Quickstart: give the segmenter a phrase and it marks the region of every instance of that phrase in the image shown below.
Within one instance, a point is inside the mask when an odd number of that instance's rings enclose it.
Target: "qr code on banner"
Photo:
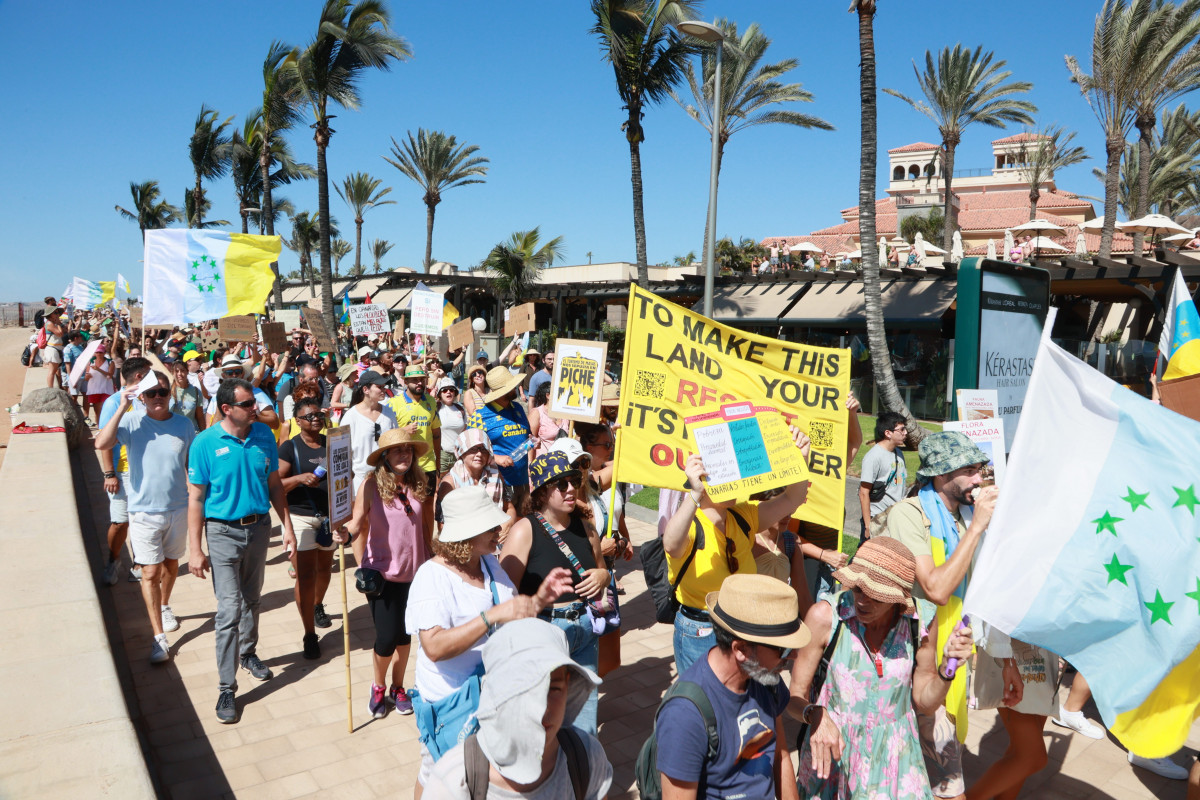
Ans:
[[[829,449],[833,447],[834,443],[834,424],[830,421],[810,421],[808,435],[813,447],[817,449]]]
[[[644,370],[637,370],[633,388],[633,394],[642,397],[657,399],[662,399],[667,375]]]

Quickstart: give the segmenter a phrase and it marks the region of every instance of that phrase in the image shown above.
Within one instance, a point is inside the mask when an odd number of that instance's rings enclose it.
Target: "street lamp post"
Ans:
[[[715,270],[715,258],[719,140],[721,125],[721,80],[724,37],[720,29],[711,24],[698,21],[677,22],[676,27],[684,34],[715,44],[716,55],[714,75],[712,135],[709,194],[707,218],[707,236],[705,246],[703,315],[712,319]]]

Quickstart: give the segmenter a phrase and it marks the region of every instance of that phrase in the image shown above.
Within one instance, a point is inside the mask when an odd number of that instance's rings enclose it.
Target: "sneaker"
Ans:
[[[142,579],[142,571],[140,567],[135,565],[130,570],[128,578],[128,582],[140,582]]]
[[[225,689],[220,692],[219,698],[216,708],[216,714],[217,718],[221,723],[228,724],[236,723],[238,720],[238,714],[235,699],[235,694],[233,690],[229,689]]]
[[[1131,765],[1145,769],[1165,778],[1176,780],[1186,780],[1189,774],[1187,769],[1166,757],[1160,758],[1145,758],[1129,752],[1126,757]]]
[[[115,585],[119,579],[119,571],[121,566],[119,560],[113,559],[108,562],[103,571],[103,575],[102,579],[105,584],[109,586]]]
[[[310,634],[305,634],[303,638],[303,658],[313,660],[320,658],[321,652],[318,637],[315,632]]]
[[[369,700],[368,709],[373,718],[380,719],[386,717],[388,706],[386,700],[385,689],[383,686],[372,684],[371,691],[371,695]]]
[[[274,676],[272,672],[254,653],[241,657],[241,666],[257,680],[264,681],[271,679]]]
[[[403,687],[392,686],[389,692],[389,696],[398,714],[405,715],[409,715],[413,714],[413,705]]]
[[[171,659],[169,647],[165,634],[154,637],[149,659],[152,664],[165,663]]]
[[[164,632],[173,632],[178,630],[180,626],[178,620],[170,606],[166,605],[161,607],[161,623]]]
[[[332,620],[326,612],[323,603],[316,603],[314,613],[314,623],[317,628],[328,628],[332,626]]]
[[[1052,722],[1059,726],[1071,729],[1089,738],[1099,740],[1104,738],[1104,729],[1086,718],[1082,711],[1069,712],[1060,706],[1060,714],[1056,717],[1052,717]]]

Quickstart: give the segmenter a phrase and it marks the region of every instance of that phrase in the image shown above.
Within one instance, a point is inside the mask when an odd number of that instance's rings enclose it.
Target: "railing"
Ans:
[[[967,169],[955,169],[954,174],[954,178],[985,177],[991,176],[993,172],[992,168],[971,168]]]

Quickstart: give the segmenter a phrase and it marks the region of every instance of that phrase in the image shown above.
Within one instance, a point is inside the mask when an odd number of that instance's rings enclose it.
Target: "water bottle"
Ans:
[[[941,669],[943,677],[948,680],[953,680],[960,665],[959,659],[950,657],[945,660]],[[964,615],[954,630],[954,634],[956,634],[970,625],[969,616]]]
[[[524,457],[527,452],[535,446],[535,439],[531,436],[515,448],[510,455],[514,462],[519,460]]]
[[[314,470],[313,473],[318,479],[322,479],[327,475],[326,460],[322,458]]]

